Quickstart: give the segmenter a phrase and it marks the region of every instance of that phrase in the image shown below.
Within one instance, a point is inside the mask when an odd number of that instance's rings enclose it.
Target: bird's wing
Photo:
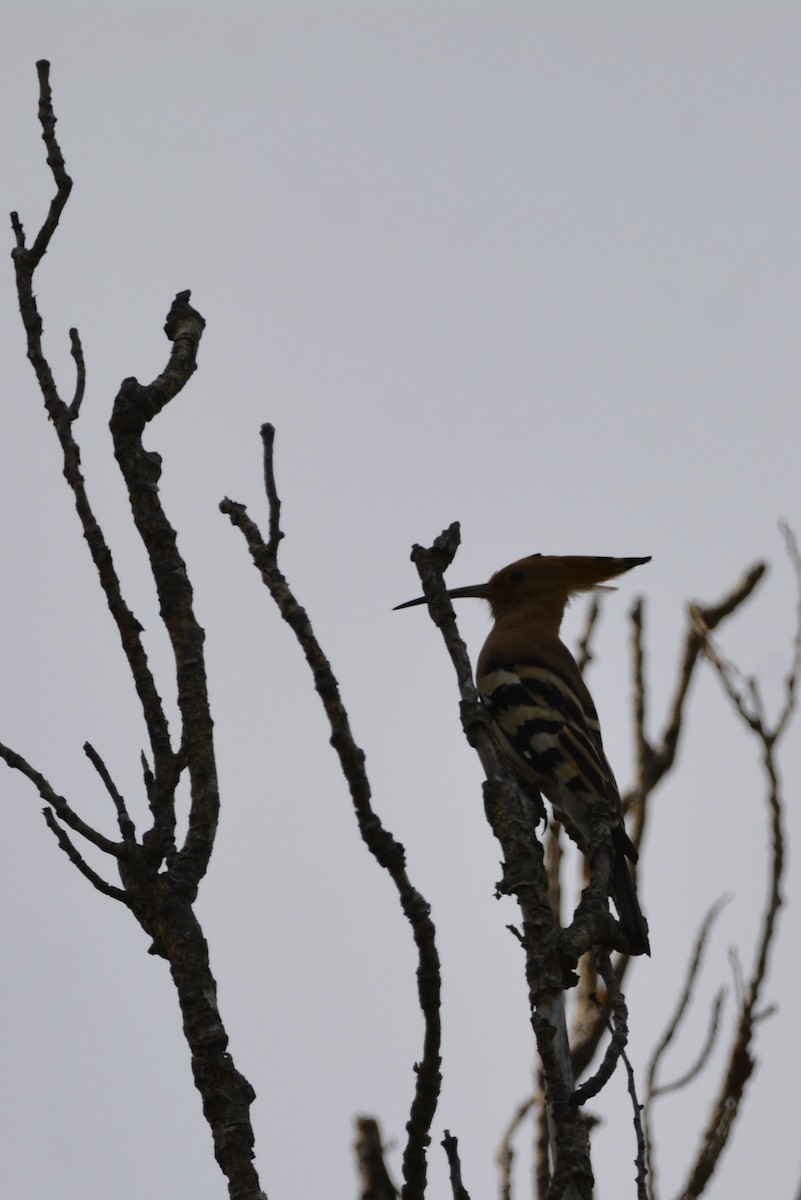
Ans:
[[[554,663],[550,657],[515,654],[512,659],[496,653],[487,657],[480,676],[480,690],[491,717],[511,752],[510,756],[522,777],[536,786],[587,836],[588,822],[583,818],[585,798],[604,798],[609,806],[613,828],[618,825],[625,840],[620,849],[630,857],[634,849],[623,830],[618,789],[603,749],[597,711],[571,657],[565,664]]]

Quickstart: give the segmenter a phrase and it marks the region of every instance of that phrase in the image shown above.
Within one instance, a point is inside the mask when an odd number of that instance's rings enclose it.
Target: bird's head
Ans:
[[[495,620],[514,620],[517,614],[528,618],[534,609],[550,624],[554,622],[557,633],[565,607],[572,596],[595,590],[605,590],[603,584],[636,566],[648,562],[651,557],[551,556],[535,554],[516,561],[496,572],[487,583],[452,589],[447,593],[450,598],[482,598],[489,603]],[[424,596],[397,606],[401,609],[427,603]]]

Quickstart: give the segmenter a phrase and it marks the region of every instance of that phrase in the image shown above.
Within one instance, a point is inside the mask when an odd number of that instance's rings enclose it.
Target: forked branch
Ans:
[[[153,822],[139,843],[124,800],[103,760],[87,742],[84,749],[113,803],[122,840],[114,842],[84,822],[48,781],[17,752],[0,745],[0,757],[32,782],[46,803],[46,822],[76,869],[99,891],[127,905],[152,939],[152,951],[167,959],[178,994],[196,1083],[213,1136],[215,1155],[235,1200],[262,1200],[253,1160],[254,1139],[249,1112],[255,1093],[235,1068],[218,1008],[205,939],[191,906],[206,871],[216,832],[219,801],[203,651],[204,635],[194,616],[192,590],[174,532],[159,497],[160,458],[141,445],[145,425],[181,391],[195,370],[204,319],[189,305],[189,291],[177,294],[164,327],[172,348],[165,369],[149,386],[126,378],[116,399],[111,423],[116,456],[126,482],[134,520],[148,553],[162,615],[173,649],[183,730],[178,751],[173,749],[165,713],[142,643],[142,628],[124,600],[109,547],[89,503],[74,431],[85,393],[86,369],[79,332],[70,329],[71,352],[77,376],[71,403],[63,402],[42,345],[42,322],[33,288],[33,274],[49,246],[72,188],[55,131],[48,62],[37,63],[40,89],[39,116],[56,191],[41,229],[29,248],[17,213],[11,215],[16,245],[13,255],[20,308],[31,362],[62,450],[64,472],[110,610],[117,627],[143,713],[153,759],[153,770],[144,766],[145,785]],[[123,887],[111,886],[84,859],[65,826],[116,861]],[[182,770],[188,769],[191,787],[190,825],[183,846],[175,852],[175,794]]]

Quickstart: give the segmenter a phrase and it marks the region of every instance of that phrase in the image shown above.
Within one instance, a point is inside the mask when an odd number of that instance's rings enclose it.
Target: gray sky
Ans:
[[[773,564],[760,596],[727,632],[726,647],[777,703],[792,625],[793,584],[776,526],[782,515],[801,530],[798,495],[801,292],[801,7],[768,3],[389,3],[4,4],[2,200],[34,233],[52,194],[36,119],[36,58],[50,57],[59,134],[76,189],[37,281],[49,352],[66,395],[72,389],[67,328],[80,327],[90,380],[78,430],[91,494],[172,706],[166,646],[106,432],[111,400],[125,375],[149,381],[165,363],[164,317],[176,291],[188,287],[208,322],[196,377],[147,435],[164,457],[163,494],[191,572],[207,640],[223,797],[220,839],[199,901],[234,1059],[259,1093],[253,1112],[262,1181],[271,1199],[353,1195],[352,1116],[375,1113],[388,1139],[402,1140],[420,1042],[411,940],[388,881],[364,852],[303,661],[217,504],[227,493],[263,518],[259,424],[274,422],[284,515],[283,564],[331,657],[372,775],[377,811],[407,848],[411,876],[433,906],[444,970],[445,1087],[436,1125],[460,1136],[466,1185],[475,1197],[494,1195],[493,1155],[503,1126],[529,1087],[532,1053],[519,951],[505,929],[515,910],[492,899],[499,854],[482,815],[479,766],[461,738],[451,666],[424,612],[392,614],[392,605],[419,593],[408,550],[459,518],[464,539],[452,583],[472,583],[528,552],[653,555],[607,602],[591,682],[620,784],[632,777],[626,613],[638,589],[648,596],[654,722],[664,713],[687,598],[717,599],[757,557]],[[95,894],[58,851],[26,781],[4,773],[2,863],[5,1059],[0,1141],[4,1192],[27,1199],[223,1195],[166,970],[126,912]],[[92,740],[141,817],[138,757],[145,735],[27,362],[8,261],[0,289],[5,435],[0,441],[0,537],[5,563],[0,739],[27,755],[88,819],[113,832],[112,814],[80,746]],[[713,991],[731,980],[730,945],[749,967],[765,885],[766,823],[755,747],[744,742],[707,670],[695,686],[680,771],[658,794],[640,884],[654,949],[629,982],[631,1056],[639,1073],[668,1015],[699,919],[714,898],[731,891],[700,986],[701,1009],[672,1061],[678,1075],[695,1056]],[[801,1053],[793,1024],[800,915],[793,873],[798,814],[789,812],[790,874],[769,995],[781,1009],[758,1029],[758,1071],[713,1196],[746,1195],[762,1183],[768,1153],[774,1196],[791,1196],[798,1175],[797,1092]],[[622,1074],[592,1107],[605,1118],[594,1152],[601,1200],[632,1188],[634,1145]],[[717,1080],[718,1054],[707,1084],[656,1111],[665,1194],[678,1185]],[[464,603],[460,625],[475,654],[488,625],[481,605]],[[796,736],[782,760],[791,803],[801,772]],[[445,1195],[445,1164],[434,1147],[431,1196]]]

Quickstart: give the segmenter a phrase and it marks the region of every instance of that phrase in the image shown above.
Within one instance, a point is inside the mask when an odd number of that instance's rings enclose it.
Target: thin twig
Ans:
[[[726,995],[726,989],[722,988],[715,995],[711,1009],[706,1037],[694,1063],[679,1077],[667,1084],[655,1086],[651,1094],[653,1098],[681,1090],[694,1080],[702,1071],[708,1060],[715,1045],[719,1029],[721,1011]]]
[[[55,811],[61,821],[100,850],[117,859],[121,857],[123,849],[122,845],[110,840],[83,821],[74,811],[64,797],[56,793],[46,778],[20,755],[4,745],[0,744],[0,756],[10,768],[17,770],[32,782],[42,798],[50,808]]]
[[[395,1200],[398,1192],[390,1177],[385,1161],[383,1144],[378,1122],[373,1117],[361,1116],[356,1118],[356,1136],[354,1146],[361,1188],[361,1200]]]
[[[575,659],[580,671],[583,675],[593,660],[594,656],[592,651],[591,644],[600,613],[600,605],[598,595],[594,593],[591,597],[587,608],[584,627],[583,631],[578,641]]]
[[[785,542],[786,549],[795,573],[797,594],[796,617],[796,626],[791,665],[784,682],[785,692],[785,701],[775,723],[772,736],[775,740],[781,737],[790,718],[796,707],[798,682],[801,671],[801,554],[795,534],[786,522],[782,521],[779,527]]]
[[[699,613],[706,629],[712,631],[742,606],[751,595],[765,574],[767,568],[764,563],[758,563],[748,571],[742,580],[716,604],[701,606],[694,604],[689,605],[690,618],[679,677],[665,727],[652,755],[645,763],[646,784],[650,792],[673,765],[682,727],[685,703],[692,678],[703,647],[703,637],[695,627],[694,614]]]
[[[645,768],[646,764],[653,755],[653,749],[646,737],[647,715],[646,707],[647,703],[646,662],[644,631],[645,615],[645,603],[643,597],[639,595],[635,600],[630,615],[632,630],[633,694],[633,708],[637,773],[637,792],[643,795],[646,791]]]
[[[599,956],[599,971],[607,987],[607,1004],[603,1005],[596,999],[597,1011],[606,1028],[612,1035],[612,1043],[617,1042],[615,1060],[609,1073],[613,1070],[618,1058],[622,1060],[627,1074],[627,1086],[632,1102],[637,1151],[635,1162],[637,1169],[636,1179],[638,1200],[648,1200],[647,1193],[646,1143],[641,1118],[642,1107],[638,1100],[633,1069],[625,1050],[627,1035],[626,1021],[627,1017],[625,1002],[619,989],[609,956]],[[611,1023],[606,1014],[607,1007],[611,1007],[613,1017]],[[582,1089],[578,1089],[573,1101],[579,1102],[578,1097]]]
[[[80,337],[77,328],[71,328],[69,332],[71,344],[71,354],[76,366],[76,383],[74,396],[68,410],[70,419],[74,421],[78,418],[85,391],[86,379],[86,373],[85,364]]]
[[[515,1135],[525,1119],[537,1103],[542,1099],[541,1094],[537,1092],[518,1105],[511,1119],[502,1136],[496,1156],[496,1163],[499,1168],[499,1192],[500,1200],[511,1200],[512,1176],[512,1169],[514,1157],[513,1140]]]
[[[31,248],[25,251],[31,273],[42,259],[58,226],[61,214],[69,197],[73,184],[66,170],[65,161],[55,134],[56,119],[53,108],[49,76],[50,63],[46,60],[39,60],[36,65],[39,82],[39,118],[47,153],[47,160],[56,184],[56,193],[50,204],[47,216]],[[12,213],[12,222],[17,215]],[[24,238],[20,248],[24,249]]]
[[[451,1187],[453,1200],[470,1200],[469,1194],[462,1182],[461,1173],[461,1165],[458,1152],[458,1139],[450,1134],[449,1130],[445,1130],[442,1145],[448,1158]]]
[[[113,781],[105,764],[100,756],[90,743],[86,742],[83,747],[85,753],[94,766],[113,802],[117,813],[118,824],[124,842],[129,843],[135,842],[135,825],[129,814],[123,798]]]
[[[651,1097],[663,1090],[656,1085],[656,1078],[661,1062],[679,1030],[691,1000],[695,983],[702,964],[705,949],[714,923],[723,908],[730,900],[729,895],[724,895],[713,904],[702,921],[696,940],[693,952],[688,964],[683,987],[677,999],[676,1009],[668,1022],[664,1033],[652,1055],[647,1073],[646,1092],[646,1107]]]
[[[641,1117],[642,1109],[637,1096],[634,1072],[629,1059],[624,1049],[621,1055],[627,1075],[627,1084],[633,1110],[633,1122],[637,1145],[637,1154],[635,1160],[637,1171],[636,1176],[637,1194],[638,1200],[649,1200],[647,1184],[648,1178],[648,1169],[646,1163],[646,1141]]]
[[[52,808],[46,807],[41,811],[48,826],[55,836],[61,849],[65,852],[70,861],[84,877],[88,879],[98,891],[130,907],[131,903],[129,898],[125,891],[110,884],[89,866],[80,854],[64,829],[58,822]]]
[[[624,1050],[628,1039],[628,1015],[624,997],[619,987],[608,955],[601,953],[598,957],[598,969],[606,985],[606,1005],[602,1005],[595,997],[596,1006],[612,1036],[602,1061],[595,1073],[573,1092],[572,1101],[576,1106],[580,1106],[599,1093],[611,1077]],[[611,1021],[604,1015],[607,1008],[611,1013]]]
[[[646,1090],[643,1115],[652,1200],[656,1200],[658,1193],[658,1181],[655,1140],[653,1133],[653,1101],[665,1091],[657,1083],[657,1076],[662,1062],[670,1046],[676,1037],[691,1003],[694,988],[702,963],[713,925],[722,909],[729,901],[729,896],[722,896],[711,906],[700,926],[693,951],[687,966],[684,983],[677,999],[676,1006],[663,1034],[651,1057],[646,1076]],[[718,1028],[719,1005],[717,1009],[713,1008],[704,1047],[696,1059],[697,1075],[702,1069],[708,1059],[708,1053],[704,1054],[705,1047],[710,1054]]]
[[[77,331],[71,331],[72,354],[76,364],[77,380],[74,398],[69,406],[62,400],[42,345],[43,324],[33,287],[34,272],[48,248],[70,194],[72,185],[55,132],[56,122],[49,79],[49,62],[42,60],[36,64],[39,80],[39,119],[56,190],[45,219],[30,249],[26,246],[24,230],[16,212],[10,215],[16,241],[13,257],[20,312],[26,334],[28,357],[34,369],[46,409],[54,425],[62,450],[64,475],[74,495],[75,505],[94,564],[110,610],[118,629],[142,708],[152,748],[159,786],[154,794],[161,794],[161,780],[171,773],[172,755],[168,725],[141,638],[142,627],[124,600],[109,547],[90,505],[81,468],[80,450],[73,436],[72,425],[79,413],[85,379],[82,351]]]
[[[261,434],[263,445],[264,483],[268,504],[268,538],[267,547],[269,552],[273,557],[277,556],[280,541],[285,536],[280,526],[281,501],[277,491],[274,468],[274,451],[275,427],[270,423],[264,423],[261,427]]]

